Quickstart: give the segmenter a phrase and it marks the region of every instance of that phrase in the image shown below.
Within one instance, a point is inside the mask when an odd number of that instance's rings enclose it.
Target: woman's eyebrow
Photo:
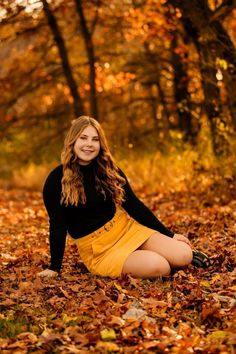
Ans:
[[[91,137],[93,138],[99,138],[99,136],[97,135],[93,136]],[[89,136],[85,134],[81,134],[81,136],[86,137],[87,137]]]

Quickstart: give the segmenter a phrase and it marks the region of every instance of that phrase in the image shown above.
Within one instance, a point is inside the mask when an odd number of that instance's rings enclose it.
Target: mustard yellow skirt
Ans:
[[[142,245],[150,236],[156,232],[156,231],[140,224],[132,218],[121,208],[119,208],[112,220],[108,222],[103,226],[94,232],[74,241],[77,245],[80,256],[86,266],[91,273],[102,276],[117,277],[121,275],[124,263],[128,256]]]

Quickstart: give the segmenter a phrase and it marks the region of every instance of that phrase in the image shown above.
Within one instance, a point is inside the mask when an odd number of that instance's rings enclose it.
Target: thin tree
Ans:
[[[94,47],[92,35],[92,31],[89,29],[84,13],[83,7],[81,1],[82,0],[75,0],[76,7],[77,11],[80,21],[80,26],[84,41],[84,44],[86,49],[89,66],[89,74],[90,96],[90,107],[92,116],[98,120],[99,118],[99,114],[97,102],[96,80],[95,57]]]
[[[54,38],[55,42],[57,46],[63,69],[73,100],[74,113],[76,117],[80,116],[80,115],[84,114],[84,110],[82,101],[80,96],[78,92],[77,86],[72,70],[69,60],[66,47],[58,25],[56,19],[54,15],[50,9],[49,5],[46,0],[41,0],[43,5],[43,9]]]
[[[181,55],[175,50],[178,46],[179,33],[178,35],[175,30],[172,34],[173,37],[172,42],[172,65],[174,69],[174,80],[173,80],[175,100],[176,100],[179,123],[179,129],[184,133],[184,140],[189,141],[193,143],[195,142],[196,134],[193,128],[193,122],[191,110],[191,98],[188,89],[189,78],[188,73],[188,53],[186,52]],[[184,37],[183,40],[185,42],[188,40]]]

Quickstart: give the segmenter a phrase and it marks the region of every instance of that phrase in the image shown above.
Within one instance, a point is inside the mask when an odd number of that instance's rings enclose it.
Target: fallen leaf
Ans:
[[[105,329],[101,331],[100,330],[100,335],[102,340],[105,341],[115,340],[116,338],[116,334],[114,330],[115,329],[109,328],[111,329]]]
[[[19,334],[18,333],[17,337],[19,340],[33,344],[37,342],[38,340],[37,336],[34,334],[30,332],[23,332]]]
[[[109,324],[115,324],[121,326],[123,326],[125,323],[124,319],[121,319],[123,318],[117,316],[111,315],[111,317],[108,321]]]
[[[200,283],[203,287],[210,288],[211,288],[211,284],[207,281],[206,280],[202,280]]]
[[[166,307],[168,306],[167,302],[158,300],[151,298],[141,298],[140,300],[145,304],[149,304],[156,307]]]
[[[224,331],[220,330],[217,330],[213,332],[206,337],[210,340],[216,341],[219,342],[217,341],[222,341],[227,335],[228,334]]]
[[[128,320],[139,320],[144,319],[147,314],[147,312],[146,311],[142,309],[138,309],[133,307],[134,308],[129,309],[126,313],[122,315],[122,318]]]
[[[119,346],[115,343],[110,342],[106,342],[99,341],[96,345],[96,349],[102,350],[103,353],[107,353],[116,352],[120,351],[120,350]]]
[[[7,299],[5,300],[1,302],[0,301],[0,306],[11,307],[9,306],[15,305],[15,302],[14,301],[10,299]]]

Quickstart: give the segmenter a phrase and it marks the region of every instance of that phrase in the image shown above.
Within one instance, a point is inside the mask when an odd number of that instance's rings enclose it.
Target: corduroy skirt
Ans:
[[[85,265],[91,273],[102,276],[106,276],[114,278],[120,276],[126,259],[129,255],[140,247],[150,236],[156,232],[156,231],[140,224],[128,215],[125,210],[119,208],[113,218],[103,226],[94,232],[76,240],[72,240],[76,243],[81,258]]]

